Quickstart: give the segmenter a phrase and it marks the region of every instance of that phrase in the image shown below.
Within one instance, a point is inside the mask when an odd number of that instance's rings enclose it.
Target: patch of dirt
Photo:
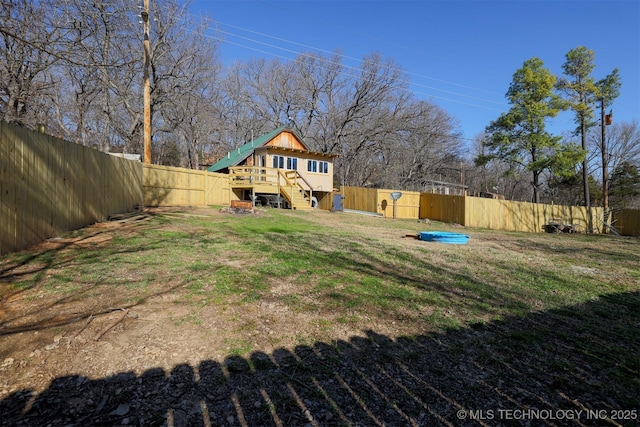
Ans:
[[[363,316],[354,324],[328,311],[306,313],[292,310],[278,299],[291,283],[274,284],[271,296],[251,303],[230,300],[202,307],[201,315],[193,317],[193,306],[179,303],[185,296],[175,282],[151,284],[150,297],[114,306],[110,303],[121,299],[116,290],[80,287],[72,295],[34,287],[18,288],[15,283],[38,274],[63,276],[65,269],[73,269],[74,259],[65,260],[59,267],[47,268],[47,253],[72,248],[108,246],[116,231],[120,237],[145,223],[145,214],[91,226],[68,238],[50,240],[28,251],[39,259],[1,267],[0,276],[0,426],[86,426],[91,425],[250,426],[267,425],[286,426],[363,425],[416,426],[445,425],[522,425],[498,412],[537,409],[552,411],[604,410],[631,409],[627,391],[613,392],[606,385],[610,372],[593,369],[600,354],[591,355],[577,344],[596,339],[598,349],[619,343],[614,335],[603,333],[616,321],[638,328],[637,319],[621,309],[639,303],[637,294],[580,308],[585,313],[600,311],[603,304],[619,308],[606,322],[581,325],[573,320],[574,313],[539,314],[526,319],[513,319],[489,325],[437,334],[411,324]],[[565,340],[548,335],[547,331],[565,327],[569,321],[578,340],[568,347]],[[213,218],[229,214],[213,208],[170,213],[176,218],[192,215]],[[549,375],[546,366],[564,362],[567,376]],[[375,238],[400,238],[404,232],[400,226]],[[340,227],[329,215],[318,215],[312,220]],[[582,415],[583,425],[598,425],[601,420]],[[556,417],[551,424],[574,425],[573,421]],[[349,227],[369,228],[367,223],[351,223]],[[637,351],[636,341],[628,341],[629,351]],[[524,425],[539,425],[539,419],[529,419]],[[534,336],[514,343],[514,336]],[[260,350],[243,357],[248,348]],[[608,418],[613,425],[626,423]]]

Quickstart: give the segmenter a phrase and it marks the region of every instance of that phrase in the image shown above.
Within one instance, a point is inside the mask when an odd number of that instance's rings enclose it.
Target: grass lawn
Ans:
[[[138,220],[97,224],[0,259],[0,419],[33,426],[44,420],[56,425],[284,425],[638,425],[640,416],[640,243],[639,239],[575,234],[532,234],[456,228],[448,224],[377,218],[358,214],[265,209],[256,214],[232,215],[213,209],[157,210]],[[471,236],[467,245],[450,245],[418,241],[405,235],[429,230],[462,232]]]

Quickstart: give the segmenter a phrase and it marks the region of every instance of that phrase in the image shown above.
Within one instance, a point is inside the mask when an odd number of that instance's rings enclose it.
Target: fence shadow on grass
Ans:
[[[99,379],[70,376],[56,378],[44,392],[37,394],[30,390],[19,391],[0,400],[0,426],[130,425],[210,426],[229,425],[263,426],[326,425],[420,425],[602,425],[604,415],[621,425],[638,425],[638,397],[640,393],[640,292],[606,295],[589,303],[436,333],[395,338],[368,331],[365,337],[353,337],[348,341],[319,342],[290,349],[281,348],[270,353],[254,352],[247,358],[230,355],[222,363],[206,359],[195,366],[184,364],[176,366],[169,372],[156,368],[139,375],[126,371]]]

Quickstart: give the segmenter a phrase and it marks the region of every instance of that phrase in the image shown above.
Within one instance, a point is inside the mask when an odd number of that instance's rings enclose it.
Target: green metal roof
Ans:
[[[216,172],[238,164],[252,153],[254,149],[263,146],[284,130],[293,131],[286,126],[282,126],[253,140],[231,151],[223,158],[207,169],[210,172]]]

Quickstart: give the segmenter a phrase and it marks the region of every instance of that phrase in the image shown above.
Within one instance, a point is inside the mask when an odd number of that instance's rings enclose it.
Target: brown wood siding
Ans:
[[[266,144],[266,146],[278,147],[290,149],[302,150],[307,151],[306,147],[301,143],[295,135],[289,132],[282,132],[273,139]]]
[[[613,217],[613,225],[622,235],[631,236],[640,236],[640,210],[624,209],[619,212],[616,212]]]

